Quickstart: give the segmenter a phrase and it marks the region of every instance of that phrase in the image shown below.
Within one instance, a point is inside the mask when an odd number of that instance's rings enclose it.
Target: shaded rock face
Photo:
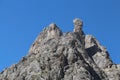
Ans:
[[[109,56],[108,52],[105,47],[101,46],[100,44],[93,36],[89,35],[85,35],[83,31],[82,32],[83,23],[81,20],[77,19],[76,19],[72,22],[74,22],[74,32],[62,33],[62,31],[58,28],[56,24],[53,23],[43,30],[32,45],[27,56],[23,57],[20,61],[20,62],[6,69],[2,72],[0,74],[0,80],[120,80],[120,65],[117,65],[113,63]]]

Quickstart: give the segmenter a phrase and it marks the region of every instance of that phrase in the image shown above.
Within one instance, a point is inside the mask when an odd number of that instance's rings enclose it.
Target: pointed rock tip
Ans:
[[[58,26],[54,23],[51,23],[49,26],[50,28],[54,29]]]
[[[62,34],[62,32],[58,26],[54,23],[51,23],[49,26],[49,30],[53,30],[58,31],[55,33],[59,32],[58,33]]]
[[[48,29],[47,34],[49,38],[57,38],[61,36],[62,34],[62,32],[59,28],[55,23],[51,23],[48,27]]]

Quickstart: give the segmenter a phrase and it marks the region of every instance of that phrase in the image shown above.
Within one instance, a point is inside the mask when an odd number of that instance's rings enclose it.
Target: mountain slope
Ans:
[[[70,32],[64,33],[58,28],[56,24],[53,23],[43,30],[32,45],[27,56],[23,57],[21,61],[18,63],[6,69],[2,72],[0,74],[0,80],[120,80],[120,65],[117,65],[113,63],[109,56],[108,52],[105,47],[101,46],[99,42],[91,35],[85,35],[83,31],[82,32],[83,23],[82,21],[78,19],[74,19],[73,24],[74,22],[74,32]]]

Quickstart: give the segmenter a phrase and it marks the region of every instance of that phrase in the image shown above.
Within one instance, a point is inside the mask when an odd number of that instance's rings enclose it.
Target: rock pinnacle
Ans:
[[[110,58],[110,57],[106,48],[100,44],[98,40],[94,37],[90,35],[85,35],[82,30],[83,24],[83,22],[79,19],[77,18],[73,20],[74,26],[74,32],[71,32],[63,33],[56,24],[53,23],[49,25],[39,34],[37,38],[32,45],[29,51],[27,56],[23,57],[19,62],[15,64],[10,67],[6,68],[5,70],[0,73],[0,80],[120,80],[120,65],[118,64],[114,64]]]
[[[74,32],[78,32],[81,36],[83,34],[82,30],[83,24],[82,20],[78,19],[80,18],[76,18],[73,20],[74,26]]]

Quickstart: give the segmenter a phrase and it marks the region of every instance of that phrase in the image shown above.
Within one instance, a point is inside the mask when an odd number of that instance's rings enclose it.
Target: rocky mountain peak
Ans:
[[[55,38],[61,36],[62,35],[62,31],[58,28],[56,24],[53,23],[49,25],[49,28],[47,33],[47,37],[51,38]]]
[[[47,27],[39,34],[37,38],[32,45],[28,53],[28,55],[22,58],[19,63],[15,64],[10,67],[5,69],[5,70],[0,73],[0,80],[120,80],[120,65],[118,65],[114,64],[110,58],[110,57],[106,48],[101,45],[92,35],[85,35],[82,29],[83,25],[83,22],[79,19],[77,18],[73,20],[74,26],[74,32],[71,32],[63,33],[56,24],[53,23],[51,24]]]

